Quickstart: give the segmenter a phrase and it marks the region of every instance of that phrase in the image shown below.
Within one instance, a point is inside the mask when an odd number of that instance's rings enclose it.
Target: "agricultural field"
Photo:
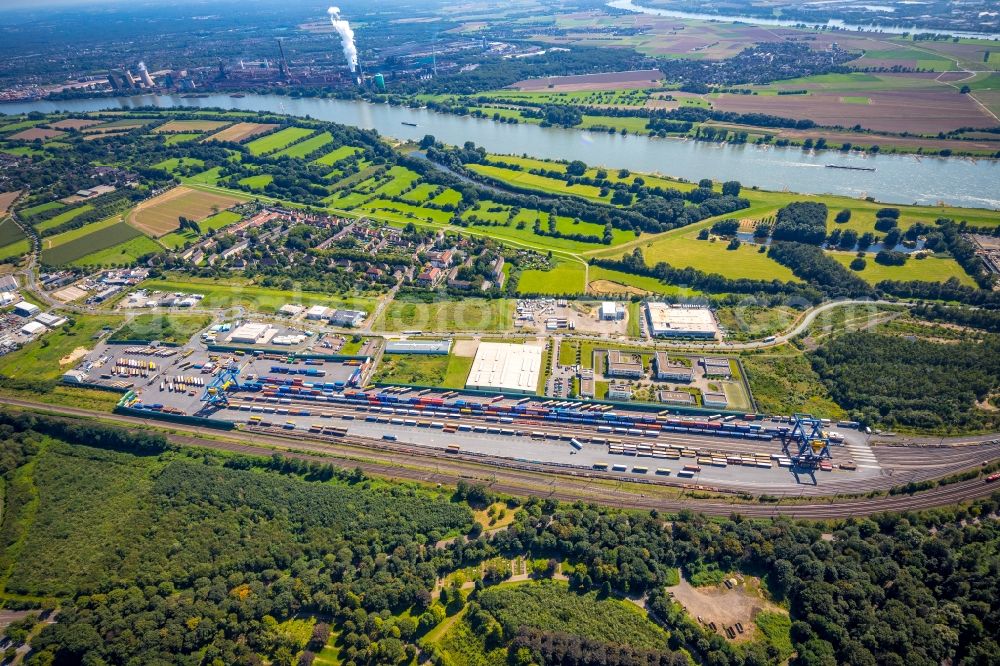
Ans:
[[[129,213],[128,221],[138,229],[152,237],[159,237],[178,229],[180,216],[199,221],[220,210],[225,209],[246,198],[237,194],[222,194],[197,190],[184,186],[178,186],[150,200],[140,203]]]
[[[48,126],[54,129],[67,130],[81,130],[96,125],[101,124],[101,121],[93,118],[66,118],[48,124]]]
[[[237,278],[222,280],[188,277],[181,275],[171,276],[146,281],[141,285],[144,289],[169,292],[202,293],[205,297],[201,303],[204,308],[214,309],[240,306],[260,312],[274,313],[283,305],[290,303],[306,306],[317,305],[347,309],[355,309],[372,312],[376,299],[365,297],[350,297],[301,291],[279,289],[259,286],[247,279]]]
[[[254,140],[245,145],[252,154],[258,156],[274,153],[288,146],[294,142],[314,134],[315,130],[306,128],[294,127],[288,127],[277,132]]]
[[[52,237],[53,241],[72,233],[86,230],[85,233],[75,235],[71,238],[42,251],[41,259],[43,264],[57,266],[69,264],[94,254],[140,238],[150,242],[157,249],[147,251],[155,251],[162,248],[143,236],[142,232],[117,218],[111,218],[103,222],[96,223]]]
[[[273,157],[279,158],[282,157],[303,158],[320,149],[333,141],[332,135],[328,132],[323,132],[273,154]]]
[[[197,158],[185,157],[167,159],[153,165],[153,168],[164,170],[173,175],[178,175],[178,168],[187,166],[200,167],[204,167],[204,161]]]
[[[40,233],[49,229],[53,229],[72,220],[78,216],[93,209],[92,204],[84,204],[64,211],[53,217],[34,225],[35,230]]]
[[[203,136],[202,134],[198,133],[177,133],[165,136],[164,145],[168,146],[172,146],[191,141],[193,141]]]
[[[19,241],[25,238],[24,233],[12,218],[6,218],[0,217],[0,247]]]
[[[745,243],[735,250],[729,250],[726,243],[721,241],[715,242],[697,239],[698,232],[702,227],[711,226],[711,222],[702,222],[666,232],[647,242],[638,244],[648,265],[664,261],[676,268],[690,267],[708,273],[717,273],[733,279],[741,278],[788,281],[797,281],[791,270],[768,257],[766,253],[760,253],[758,247]],[[618,257],[622,252],[615,252]]]
[[[36,127],[28,128],[7,136],[5,139],[11,141],[21,141],[30,142],[38,140],[44,141],[63,136],[67,133],[59,130]]]
[[[97,125],[89,127],[83,130],[83,134],[91,134],[112,133],[120,131],[128,131],[149,125],[159,121],[159,118],[138,118],[130,115],[130,117],[113,120]]]
[[[562,195],[572,194],[587,199],[606,202],[610,200],[610,193],[603,197],[600,196],[600,188],[591,185],[571,184],[561,180],[533,174],[522,171],[516,171],[500,167],[480,164],[468,164],[468,168],[475,172],[499,181],[544,192]]]
[[[91,253],[71,262],[72,265],[85,267],[90,266],[126,266],[134,263],[143,256],[164,251],[163,247],[151,239],[143,235],[139,235],[110,247]]]
[[[397,297],[383,311],[372,327],[377,330],[390,331],[412,330],[433,331],[507,331],[512,327],[514,303],[508,299],[493,299],[471,298],[460,300],[443,300],[432,302],[408,301]]]
[[[362,151],[354,146],[340,146],[314,160],[314,163],[327,166],[331,166],[352,156]]]
[[[20,210],[19,213],[22,218],[28,219],[38,214],[59,208],[64,207],[64,203],[57,201],[50,201],[45,203],[44,203]]]
[[[171,120],[154,129],[153,133],[202,133],[215,131],[230,124],[228,121],[206,120]]]
[[[0,216],[4,215],[9,209],[20,193],[20,191],[11,191],[9,192],[0,192]]]
[[[21,256],[30,250],[30,243],[28,239],[11,218],[0,218],[0,262]]]
[[[596,266],[588,266],[588,293],[618,295],[624,294],[633,295],[659,294],[685,298],[696,298],[704,296],[702,292],[692,289],[663,284],[655,278],[637,275]]]
[[[922,259],[910,258],[903,266],[888,266],[876,263],[874,254],[869,254],[866,258],[866,267],[856,273],[873,285],[883,280],[943,282],[955,277],[964,285],[974,287],[976,283],[954,259],[930,256]],[[832,252],[830,256],[846,267],[856,257],[856,253]]]
[[[550,271],[533,270],[527,270],[520,273],[517,287],[518,293],[528,294],[570,295],[579,294],[586,292],[585,275],[587,267],[578,261],[558,261]]]
[[[226,210],[199,221],[198,225],[202,235],[208,235],[242,219],[238,213]],[[176,231],[168,234],[158,239],[159,243],[170,249],[179,249],[187,243],[196,241],[200,236],[191,229],[186,229],[182,231]]]
[[[248,122],[239,122],[228,127],[205,138],[204,141],[234,142],[239,143],[264,133],[268,132],[278,126],[276,124]]]
[[[263,191],[273,180],[273,175],[269,174],[261,174],[239,179],[239,184],[250,188],[255,191]]]

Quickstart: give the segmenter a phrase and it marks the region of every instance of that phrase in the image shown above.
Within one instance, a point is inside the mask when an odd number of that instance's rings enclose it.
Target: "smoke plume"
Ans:
[[[340,37],[345,58],[349,67],[352,72],[356,71],[358,60],[354,33],[347,20],[342,19],[340,15],[340,11],[338,7],[331,6],[328,10],[331,24]]]

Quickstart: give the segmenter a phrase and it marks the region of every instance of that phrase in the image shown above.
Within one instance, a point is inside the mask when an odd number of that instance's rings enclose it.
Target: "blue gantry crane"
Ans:
[[[782,431],[780,435],[785,455],[792,460],[794,466],[800,468],[814,469],[819,466],[820,462],[832,458],[829,446],[829,439],[823,428],[822,421],[809,414],[795,413],[792,417],[793,426],[790,430]]]
[[[229,404],[227,392],[234,390],[238,390],[240,386],[238,378],[240,371],[240,367],[234,363],[222,369],[206,387],[201,399],[207,405],[225,406]]]

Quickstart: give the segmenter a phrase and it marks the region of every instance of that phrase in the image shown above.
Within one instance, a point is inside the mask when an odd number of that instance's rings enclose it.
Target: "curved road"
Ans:
[[[429,483],[453,484],[462,478],[489,484],[497,492],[519,496],[534,495],[568,501],[584,500],[617,507],[676,511],[686,509],[712,515],[728,516],[734,513],[762,517],[784,515],[802,518],[823,519],[937,507],[987,496],[1000,487],[987,484],[980,478],[937,487],[914,494],[878,497],[816,498],[793,500],[783,504],[745,503],[718,498],[698,499],[687,494],[692,491],[713,492],[712,488],[697,487],[685,489],[619,481],[612,478],[592,476],[584,472],[541,466],[537,469],[524,469],[507,461],[494,460],[481,462],[461,456],[437,456],[405,446],[391,449],[381,442],[356,438],[326,442],[299,436],[225,431],[145,419],[126,415],[97,413],[82,409],[47,405],[29,401],[10,399],[7,404],[32,410],[53,413],[69,419],[98,419],[135,427],[139,424],[170,430],[166,435],[174,445],[208,448],[259,456],[268,456],[280,451],[283,455],[321,462],[339,460],[341,465],[360,468],[369,475]]]

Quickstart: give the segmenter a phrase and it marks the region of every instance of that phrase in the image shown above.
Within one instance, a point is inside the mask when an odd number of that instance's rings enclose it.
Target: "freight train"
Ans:
[[[389,390],[356,390],[349,387],[350,382],[309,382],[299,377],[290,378],[266,376],[242,383],[242,390],[261,394],[256,400],[287,404],[293,400],[346,404],[391,413],[444,417],[479,416],[488,421],[511,423],[515,419],[543,423],[576,424],[595,427],[598,431],[633,436],[656,437],[662,432],[670,433],[697,434],[764,441],[769,441],[788,428],[734,422],[704,421],[686,421],[674,416],[659,414],[618,413],[586,405],[563,403],[545,406],[549,403],[521,402],[514,404],[499,404],[500,400],[449,399],[427,394],[403,397]]]

